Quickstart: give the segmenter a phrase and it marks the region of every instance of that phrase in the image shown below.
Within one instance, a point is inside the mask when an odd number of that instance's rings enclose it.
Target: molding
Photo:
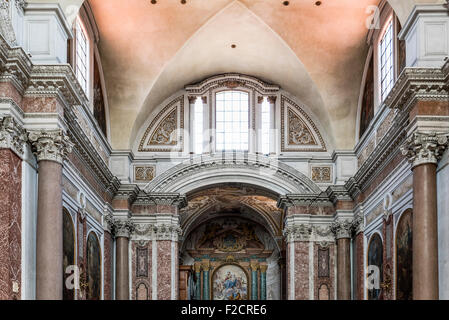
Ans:
[[[385,100],[385,104],[392,109],[397,109],[408,113],[410,109],[417,101],[422,100],[426,101],[430,100],[449,101],[449,61],[448,59],[442,68],[405,68],[399,77],[396,83],[390,93]]]
[[[204,95],[207,91],[215,89],[220,87],[234,89],[242,87],[255,90],[259,93],[263,95],[272,95],[277,93],[280,89],[280,87],[276,85],[267,83],[260,80],[256,78],[251,76],[234,73],[227,73],[214,76],[206,79],[196,84],[188,85],[185,88],[188,94],[193,95]]]
[[[289,166],[281,162],[264,156],[237,152],[228,152],[211,155],[206,155],[200,156],[187,160],[156,177],[155,179],[145,186],[144,190],[148,193],[155,192],[171,192],[173,188],[178,189],[180,184],[185,183],[193,183],[190,177],[194,174],[199,177],[202,173],[213,172],[218,170],[223,174],[225,169],[230,169],[233,175],[238,177],[237,173],[239,169],[244,169],[246,174],[252,174],[260,180],[262,185],[268,188],[268,183],[272,183],[275,179],[281,181],[286,190],[291,189],[294,193],[305,194],[309,193],[314,194],[321,194],[321,189],[306,176]]]

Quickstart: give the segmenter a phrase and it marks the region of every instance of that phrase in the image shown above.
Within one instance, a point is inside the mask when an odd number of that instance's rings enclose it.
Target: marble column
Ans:
[[[351,300],[351,261],[350,248],[352,228],[352,220],[340,220],[342,221],[337,221],[332,224],[331,229],[335,235],[337,244],[337,300]]]
[[[433,133],[415,132],[407,139],[406,145],[402,147],[403,154],[407,156],[412,164],[413,176],[413,286],[413,296],[414,300],[435,300],[439,298],[438,253],[437,200],[436,175],[437,164],[448,144],[448,139],[447,135]]]
[[[63,253],[62,245],[63,241],[62,220],[62,173],[63,161],[71,151],[73,146],[69,139],[61,129],[51,130],[30,131],[28,137],[33,149],[33,153],[36,155],[38,164],[38,203],[37,226],[36,249],[36,298],[39,300],[58,300],[62,299],[63,283],[63,261],[62,257]]]
[[[260,300],[265,300],[267,299],[266,294],[266,274],[268,266],[266,265],[261,265],[260,268]]]
[[[195,285],[195,300],[201,300],[201,266],[199,263],[195,263],[194,266],[195,276],[196,280]]]
[[[258,271],[259,267],[258,263],[254,263],[254,262],[250,264],[251,270],[251,300],[258,300]]]
[[[130,300],[129,291],[129,241],[131,234],[134,230],[134,224],[128,219],[115,219],[112,230],[115,237],[116,247],[116,275],[115,300]]]
[[[203,300],[209,300],[211,299],[210,294],[210,281],[209,277],[210,269],[210,263],[208,260],[202,262],[203,278]]]
[[[152,299],[157,300],[177,300],[179,295],[179,238],[182,234],[179,222],[179,209],[183,207],[187,204],[185,196],[174,193],[151,193],[146,200],[151,205],[145,205],[145,210],[152,212],[149,216],[154,222],[152,229],[152,265],[151,269],[152,275]]]

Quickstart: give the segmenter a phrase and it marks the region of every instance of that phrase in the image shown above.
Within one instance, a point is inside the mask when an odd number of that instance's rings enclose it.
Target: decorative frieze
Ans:
[[[311,175],[312,181],[316,182],[317,183],[331,183],[332,181],[332,166],[312,166],[311,169]]]
[[[55,130],[49,130],[29,131],[28,138],[31,143],[33,152],[36,156],[38,162],[43,161],[54,161],[62,164],[65,159],[67,158],[68,154],[72,152],[73,145],[68,136],[60,129]]]
[[[136,182],[149,182],[153,180],[155,176],[156,168],[155,166],[136,166],[134,169],[134,173]]]
[[[4,148],[5,149],[10,149],[19,155],[19,156],[23,154],[24,150],[24,144],[27,140],[27,136],[25,131],[17,122],[14,118],[10,116],[5,116],[7,117],[0,118],[0,149]]]
[[[182,235],[182,230],[179,225],[180,224],[174,223],[150,224],[140,223],[142,224],[136,224],[135,231],[135,235],[141,238],[145,238],[146,240],[169,241],[178,241],[180,236]]]
[[[444,152],[448,145],[448,134],[427,133],[421,132],[415,132],[407,139],[405,145],[400,148],[404,156],[406,156],[412,164],[413,168],[420,165],[425,164],[437,164],[439,160],[442,156]]]

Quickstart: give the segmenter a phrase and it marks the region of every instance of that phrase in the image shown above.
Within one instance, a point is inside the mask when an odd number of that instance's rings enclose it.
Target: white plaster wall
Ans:
[[[22,164],[22,300],[35,300],[36,280],[36,233],[37,211],[37,172],[31,153],[27,150],[25,154],[25,159]],[[33,162],[28,162],[27,157],[31,158]]]
[[[448,198],[449,190],[449,151],[446,151],[444,156],[439,165],[437,176],[437,192],[438,214],[438,227],[439,261],[439,289],[440,299],[449,300],[449,231],[449,196]]]

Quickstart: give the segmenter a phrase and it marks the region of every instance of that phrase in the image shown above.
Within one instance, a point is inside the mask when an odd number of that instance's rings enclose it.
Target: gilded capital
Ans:
[[[62,130],[59,129],[55,130],[47,130],[29,131],[28,138],[31,144],[33,152],[36,156],[38,162],[43,161],[54,161],[62,164],[67,155],[72,152],[73,144],[68,137]]]
[[[200,273],[201,271],[201,264],[199,263],[194,263],[194,269],[195,273]]]
[[[261,273],[266,273],[267,271],[268,266],[266,265],[260,265],[260,269]]]
[[[408,138],[405,144],[401,148],[402,154],[407,157],[412,164],[412,168],[424,164],[437,164],[441,158],[444,152],[448,145],[448,134],[443,134],[419,132],[415,132]]]
[[[18,124],[14,118],[10,116],[5,117],[0,119],[0,149],[10,149],[17,153],[18,155],[22,155],[24,150],[23,147],[27,139],[26,133],[24,129]]]

